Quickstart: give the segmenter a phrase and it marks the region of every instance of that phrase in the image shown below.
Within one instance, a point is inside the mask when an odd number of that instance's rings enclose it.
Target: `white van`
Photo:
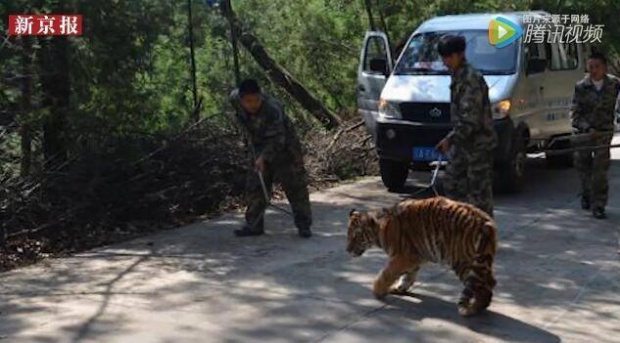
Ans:
[[[380,32],[367,32],[364,42],[358,73],[357,97],[358,112],[364,117],[368,131],[373,134],[380,159],[381,176],[385,186],[392,191],[404,186],[409,169],[419,170],[429,168],[429,162],[438,159],[434,146],[451,130],[450,117],[450,88],[451,78],[436,51],[436,44],[443,34],[455,34],[464,36],[467,42],[466,59],[481,71],[489,87],[489,97],[493,107],[494,124],[500,142],[495,152],[495,186],[504,191],[519,191],[523,184],[523,176],[526,154],[543,150],[566,148],[557,144],[548,145],[554,137],[568,135],[572,132],[569,111],[575,83],[584,77],[586,57],[583,46],[573,43],[561,43],[545,36],[544,43],[524,43],[524,35],[507,47],[497,48],[489,43],[489,23],[499,15],[526,29],[527,25],[523,23],[524,15],[543,21],[550,15],[545,12],[512,12],[506,13],[454,15],[433,18],[425,22],[412,33],[395,63],[394,53],[385,34]],[[552,165],[571,167],[572,155],[547,155],[547,159]]]

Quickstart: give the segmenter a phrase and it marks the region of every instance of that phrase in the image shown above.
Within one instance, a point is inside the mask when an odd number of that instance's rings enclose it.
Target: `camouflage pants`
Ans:
[[[444,178],[444,189],[447,197],[457,201],[469,203],[476,206],[493,217],[493,194],[492,190],[493,176],[493,151],[471,151],[453,146],[450,150],[450,160],[446,168]]]
[[[607,204],[608,198],[608,171],[610,167],[610,148],[605,149],[585,150],[575,152],[575,166],[579,174],[581,185],[582,196],[588,199],[593,207],[600,207],[604,208]],[[582,145],[583,146],[610,145],[613,135],[611,134],[607,134],[594,138]]]
[[[282,161],[278,161],[272,164],[266,164],[263,176],[269,197],[271,195],[273,182],[278,182],[282,185],[293,212],[295,225],[299,229],[311,228],[312,222],[312,216],[306,177],[306,172],[303,163],[303,158],[298,158],[297,160],[289,159]],[[264,230],[264,219],[263,214],[268,205],[264,195],[260,180],[256,172],[251,171],[247,180],[247,186],[246,202],[248,205],[245,215],[247,225],[251,226],[256,223],[254,230]]]

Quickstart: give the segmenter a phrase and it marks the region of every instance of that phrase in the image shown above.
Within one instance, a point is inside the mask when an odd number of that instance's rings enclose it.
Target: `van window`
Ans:
[[[527,60],[543,58],[543,54],[541,53],[540,44],[538,43],[531,42],[527,44],[527,53],[526,58]]]
[[[488,75],[504,75],[516,73],[518,44],[511,44],[502,48],[496,48],[489,43],[487,30],[465,30],[463,31],[447,31],[427,32],[418,34],[412,38],[395,68],[394,74],[449,74],[448,69],[444,66],[441,58],[437,52],[437,45],[441,37],[447,34],[464,36],[467,45],[465,53],[467,60],[483,74]]]
[[[578,68],[578,58],[577,45],[574,43],[556,43],[551,45],[551,55],[552,57],[550,67],[551,70],[572,70]]]
[[[387,59],[387,49],[384,40],[380,37],[370,37],[367,43],[365,54],[364,68],[364,72],[371,73],[377,73],[372,71],[371,72],[370,64],[371,60],[376,59]]]
[[[549,69],[554,62],[554,60],[557,60],[557,55],[552,54],[552,49],[553,51],[552,44],[548,42],[547,42],[545,43],[544,44],[544,52],[545,50],[544,58],[547,62],[547,66]]]
[[[534,70],[530,70],[527,75],[532,74],[544,72],[548,67],[551,62],[549,56],[551,56],[551,46],[547,43],[531,42],[527,44],[525,58],[526,62],[524,67],[529,70],[529,66],[537,66]],[[544,65],[541,65],[541,62],[544,62]]]

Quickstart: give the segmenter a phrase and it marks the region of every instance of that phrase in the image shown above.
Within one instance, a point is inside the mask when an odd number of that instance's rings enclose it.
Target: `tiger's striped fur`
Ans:
[[[416,275],[421,265],[428,262],[447,264],[451,267],[465,286],[459,300],[459,313],[463,315],[472,315],[488,307],[491,301],[493,289],[496,283],[493,273],[493,266],[497,245],[497,232],[495,222],[489,215],[472,205],[451,200],[444,197],[435,197],[427,199],[403,201],[388,209],[363,213],[353,210],[349,215],[347,242],[347,251],[355,257],[360,256],[369,248],[376,246],[384,250],[390,259],[388,264],[377,277],[374,283],[373,292],[377,298],[382,299],[391,291],[398,294],[406,292],[415,282]],[[400,278],[399,284],[392,290],[391,286]]]

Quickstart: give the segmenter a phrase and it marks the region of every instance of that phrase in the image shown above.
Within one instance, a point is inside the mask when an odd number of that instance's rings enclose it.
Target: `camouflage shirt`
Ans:
[[[615,128],[615,112],[616,102],[620,101],[618,98],[620,90],[620,80],[614,76],[609,75],[604,78],[601,90],[597,90],[591,79],[587,76],[576,83],[570,111],[570,115],[572,120],[572,126],[579,132],[586,132],[590,129],[601,131],[613,131]]]
[[[497,136],[493,126],[493,121],[490,102],[488,95],[488,87],[482,75],[472,66],[468,62],[464,61],[461,67],[452,73],[451,94],[451,121],[453,128],[447,137],[451,145],[459,146],[463,148],[493,150],[497,144]]]
[[[254,115],[249,115],[242,109],[237,88],[230,93],[229,100],[236,112],[236,118],[246,132],[257,155],[261,155],[268,161],[280,160],[284,158],[302,155],[302,151],[301,144],[294,128],[290,120],[286,115],[282,106],[276,99],[267,94],[263,94],[263,103],[258,113]]]

